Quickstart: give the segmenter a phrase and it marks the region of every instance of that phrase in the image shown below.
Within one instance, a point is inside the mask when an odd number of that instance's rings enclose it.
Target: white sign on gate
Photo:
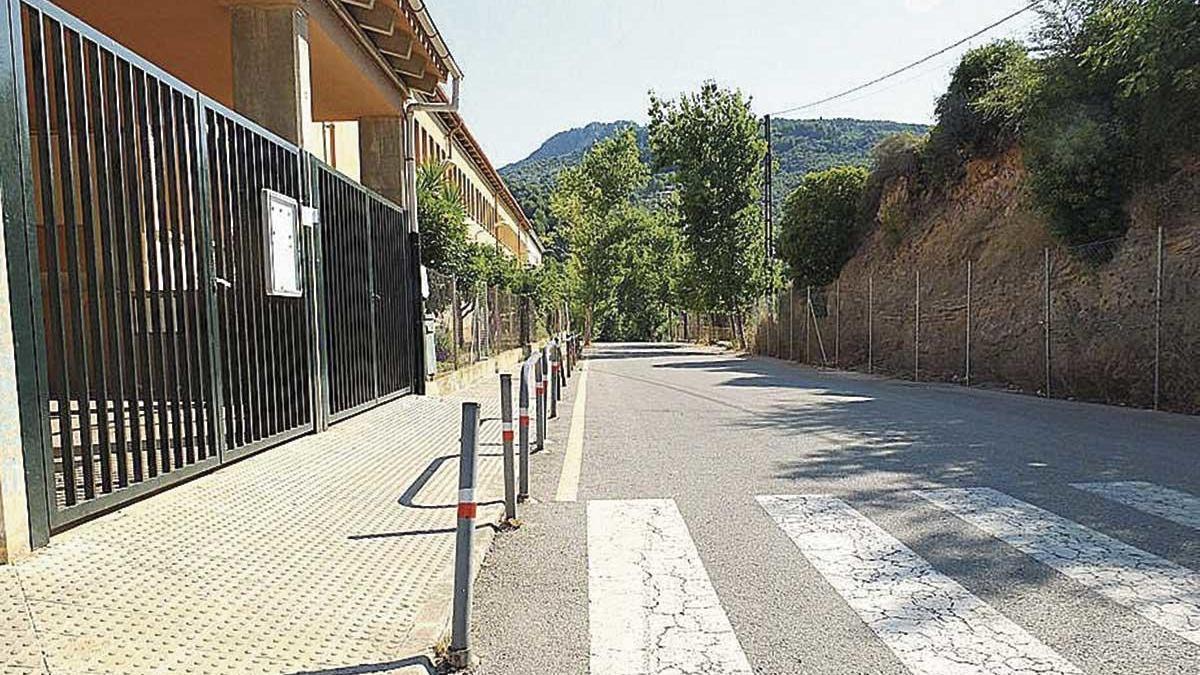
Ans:
[[[267,294],[280,296],[299,297],[303,296],[301,261],[299,238],[300,209],[297,200],[269,189],[263,189],[264,244],[266,283]]]

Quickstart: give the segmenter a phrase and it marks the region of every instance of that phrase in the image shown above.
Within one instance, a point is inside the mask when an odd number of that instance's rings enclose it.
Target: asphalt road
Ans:
[[[522,509],[523,528],[499,536],[477,580],[473,636],[479,673],[741,672],[738,650],[755,673],[980,673],[1069,672],[1131,674],[1200,674],[1200,420],[1182,416],[820,371],[772,360],[739,357],[689,345],[601,345],[589,354],[582,469],[577,502],[553,502],[566,447],[558,438],[533,460],[533,502]],[[578,376],[560,409],[569,425]],[[658,611],[671,626],[663,640]]]

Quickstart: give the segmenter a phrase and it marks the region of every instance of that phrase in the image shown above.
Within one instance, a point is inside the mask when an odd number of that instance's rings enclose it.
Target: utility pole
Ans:
[[[764,131],[766,143],[766,150],[764,170],[764,187],[763,191],[765,234],[765,252],[768,263],[774,257],[773,233],[773,193],[772,189],[773,177],[773,160],[771,115],[764,115]]]

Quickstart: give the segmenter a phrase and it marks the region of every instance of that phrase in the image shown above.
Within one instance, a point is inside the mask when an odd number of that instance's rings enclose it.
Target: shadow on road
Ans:
[[[728,423],[741,430],[758,432],[747,439],[804,438],[804,450],[774,464],[773,477],[794,483],[800,492],[831,484],[845,488],[838,494],[881,510],[906,510],[906,514],[929,514],[929,509],[911,509],[911,490],[941,487],[989,486],[1051,509],[1067,512],[1081,522],[1107,523],[1109,533],[1186,561],[1200,560],[1200,542],[1180,526],[1164,521],[1155,525],[1156,534],[1148,534],[1145,516],[1070,488],[1072,481],[1144,480],[1200,495],[1200,462],[1195,461],[1200,442],[1200,420],[1186,416],[934,384],[879,379],[854,373],[827,372],[763,359],[709,354],[708,358],[671,360],[651,366],[659,373],[682,370],[720,374],[722,380],[710,387],[681,387],[668,376],[653,382],[740,412]]]

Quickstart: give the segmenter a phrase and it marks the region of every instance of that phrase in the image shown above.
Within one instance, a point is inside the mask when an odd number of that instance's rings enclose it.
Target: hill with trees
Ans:
[[[803,120],[777,119],[773,122],[773,148],[778,168],[774,176],[774,192],[778,207],[786,195],[796,187],[805,173],[842,165],[869,166],[870,150],[883,138],[896,133],[924,134],[928,128],[923,125],[894,122],[850,119],[813,119]],[[554,229],[549,202],[555,177],[562,169],[578,165],[587,151],[598,143],[628,129],[633,129],[642,161],[651,163],[648,128],[628,120],[610,122],[593,122],[583,127],[560,132],[552,136],[526,158],[501,168],[500,173],[541,234],[551,233]],[[654,194],[663,189],[666,184],[662,175],[655,173],[643,189],[648,194]]]

